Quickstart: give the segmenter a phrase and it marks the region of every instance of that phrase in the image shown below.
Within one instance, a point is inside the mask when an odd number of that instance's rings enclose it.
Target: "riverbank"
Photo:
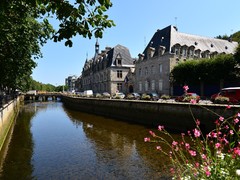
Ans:
[[[169,103],[166,101],[143,101],[125,100],[105,99],[89,98],[85,98],[66,96],[62,96],[62,100],[65,106],[71,109],[80,111],[104,116],[126,121],[132,123],[137,123],[149,126],[156,127],[159,125],[163,125],[168,128],[177,131],[186,131],[191,129],[195,127],[195,123],[194,118],[201,120],[201,127],[203,131],[208,132],[215,128],[215,120],[220,116],[224,116],[225,119],[234,115],[239,112],[240,106],[238,105],[234,105],[229,109],[226,108],[226,105],[206,104],[175,103]]]
[[[0,125],[0,151],[2,151],[2,147],[4,146],[5,141],[7,138],[7,137],[11,131],[13,123],[18,114],[20,103],[20,101],[21,97],[17,97],[16,99],[12,100],[5,104],[0,108],[0,115],[1,113],[0,120],[1,120]]]

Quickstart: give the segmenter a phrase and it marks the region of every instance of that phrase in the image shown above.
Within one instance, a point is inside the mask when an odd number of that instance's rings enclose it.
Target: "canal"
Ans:
[[[0,179],[69,179],[84,179],[156,179],[160,179],[168,174],[168,158],[161,154],[156,148],[157,144],[153,143],[145,143],[144,138],[148,136],[150,130],[157,131],[157,127],[153,129],[139,125],[75,111],[69,110],[60,102],[50,102],[38,102],[26,104],[22,107],[16,120],[13,132],[10,141],[9,146],[5,148],[5,153],[1,153],[1,160]]]

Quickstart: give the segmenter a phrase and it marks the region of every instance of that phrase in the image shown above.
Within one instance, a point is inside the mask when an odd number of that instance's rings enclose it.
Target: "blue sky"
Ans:
[[[229,35],[240,30],[240,13],[239,9],[240,5],[240,0],[170,0],[166,1],[158,0],[112,0],[113,6],[106,14],[108,14],[110,19],[114,20],[116,26],[110,29],[105,30],[103,38],[98,40],[100,46],[100,50],[105,49],[106,46],[114,47],[118,44],[125,46],[129,49],[133,58],[137,57],[138,53],[142,52],[156,31],[170,25],[177,25],[179,32],[210,37],[215,37],[219,35]],[[86,59],[87,57],[89,59],[94,56],[94,47],[96,40],[95,38],[90,39],[85,39],[80,36],[78,36],[73,39],[73,47],[71,48],[64,46],[64,42],[56,43],[50,41],[42,48],[43,58],[36,61],[38,65],[33,71],[32,75],[34,80],[44,83],[49,83],[55,85],[63,85],[65,82],[65,78],[71,75],[75,75],[80,76]],[[52,21],[54,26],[56,25],[56,21]]]

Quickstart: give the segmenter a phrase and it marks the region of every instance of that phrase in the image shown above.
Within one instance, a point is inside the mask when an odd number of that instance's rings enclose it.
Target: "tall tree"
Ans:
[[[114,22],[112,20],[108,20],[108,16],[104,14],[113,4],[108,0],[75,0],[74,4],[66,0],[56,0],[52,1],[46,0],[1,0],[0,3],[0,67],[1,70],[0,75],[0,89],[7,87],[12,89],[21,88],[24,78],[26,79],[30,77],[32,70],[36,65],[33,59],[42,57],[41,56],[40,46],[45,44],[51,37],[55,42],[65,40],[65,45],[71,47],[72,43],[71,38],[74,36],[79,35],[90,38],[94,35],[95,37],[100,38],[102,37],[104,29],[114,26]],[[54,31],[48,20],[54,14],[59,21],[59,28]]]

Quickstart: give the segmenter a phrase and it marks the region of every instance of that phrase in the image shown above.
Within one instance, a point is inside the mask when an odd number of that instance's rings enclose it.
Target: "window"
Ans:
[[[141,93],[142,89],[142,82],[139,82],[139,90]]]
[[[119,92],[122,91],[122,83],[117,83],[117,89]]]
[[[152,80],[151,83],[151,90],[154,91],[155,89],[155,80]]]
[[[107,78],[107,74],[108,73],[104,72],[104,79],[106,82]]]
[[[117,78],[122,78],[122,71],[121,70],[117,70]]]
[[[122,59],[117,59],[117,65],[120,66],[122,65]]]
[[[161,74],[163,69],[162,64],[159,64],[159,71]]]
[[[139,75],[140,77],[142,73],[142,69],[140,67],[139,71]]]
[[[151,67],[151,74],[152,74],[156,73],[154,72],[155,70],[153,64]]]
[[[145,81],[145,91],[148,91],[148,81]]]
[[[148,75],[148,67],[145,67],[145,75]]]
[[[159,91],[162,91],[163,89],[163,80],[161,78],[159,81]]]

